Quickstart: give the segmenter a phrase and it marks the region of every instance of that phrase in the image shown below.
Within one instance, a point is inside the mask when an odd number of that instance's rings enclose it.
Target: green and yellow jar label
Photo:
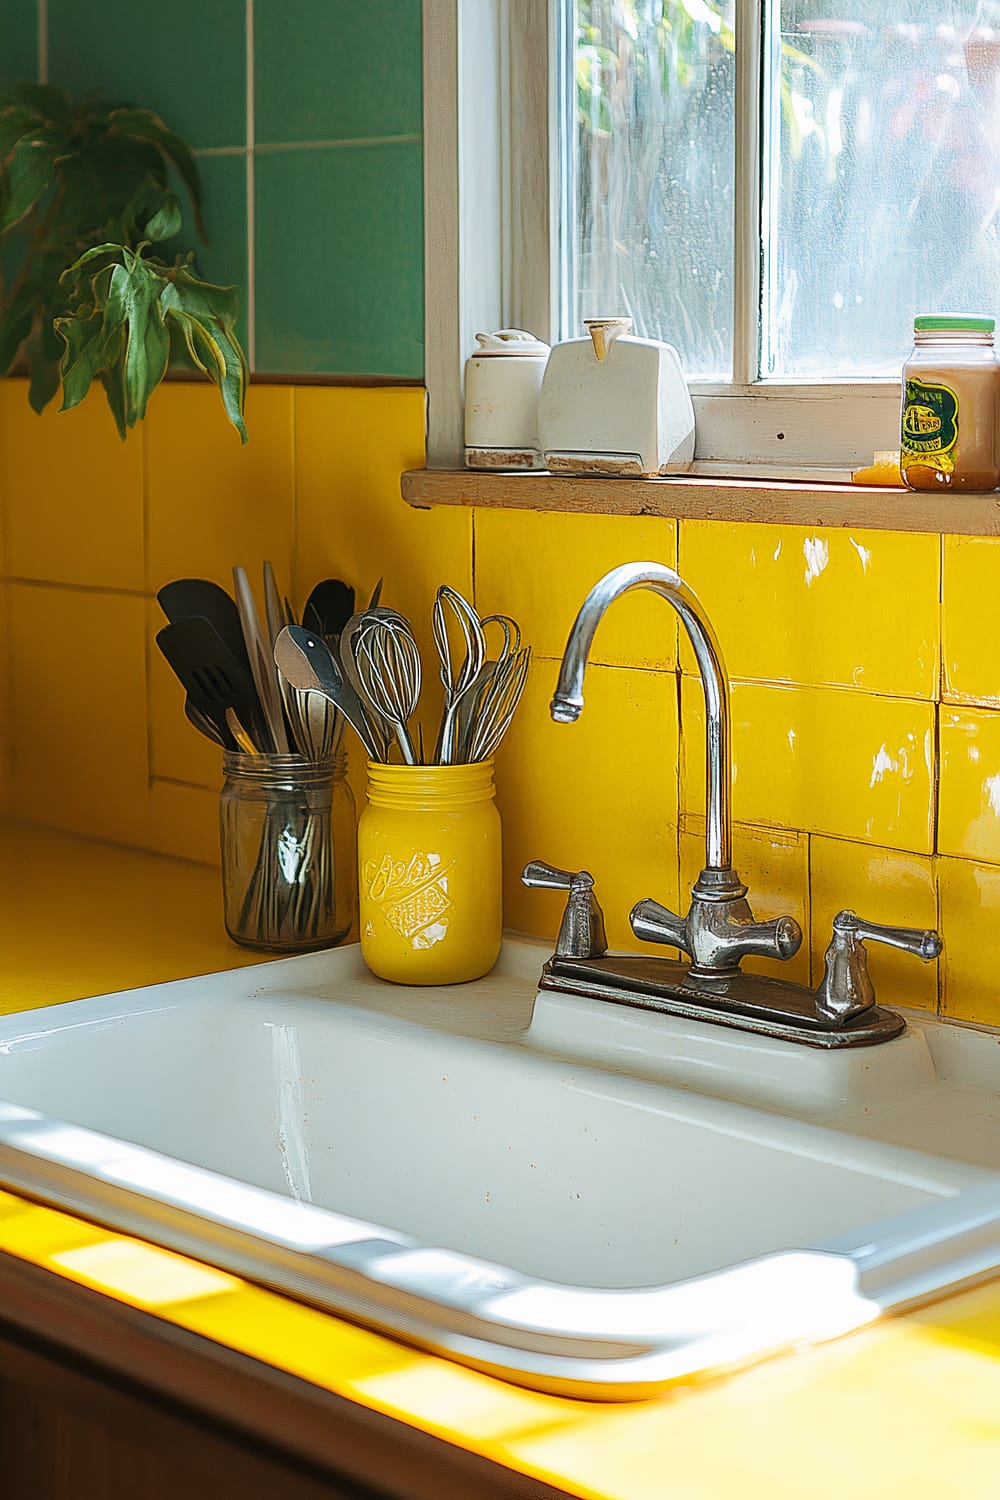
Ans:
[[[954,451],[958,436],[959,414],[959,399],[955,391],[944,385],[926,383],[909,378],[906,382],[902,418],[901,443],[901,462],[918,460],[927,466],[949,472],[954,469]]]

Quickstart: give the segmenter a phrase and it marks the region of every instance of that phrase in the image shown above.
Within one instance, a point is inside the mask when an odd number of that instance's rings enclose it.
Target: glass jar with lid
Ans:
[[[903,369],[900,468],[905,483],[913,490],[991,491],[1000,485],[997,434],[997,408],[1000,395],[1000,366],[994,346],[994,319],[988,316],[940,315],[918,316],[914,321],[914,347]]]

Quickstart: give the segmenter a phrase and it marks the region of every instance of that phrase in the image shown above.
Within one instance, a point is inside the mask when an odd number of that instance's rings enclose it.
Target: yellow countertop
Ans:
[[[1000,1281],[975,1289],[818,1349],[787,1355],[722,1379],[689,1384],[656,1401],[609,1406],[530,1393],[411,1349],[182,1257],[0,1192],[0,1250],[22,1258],[574,1494],[604,1500],[765,1500],[931,1500],[994,1496],[1000,1486]],[[47,831],[8,826],[0,831],[0,1010],[11,1011],[255,962],[257,956],[228,944],[219,913],[217,870],[101,845]]]

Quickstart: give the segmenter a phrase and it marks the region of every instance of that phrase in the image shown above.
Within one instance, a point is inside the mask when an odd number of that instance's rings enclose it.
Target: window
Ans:
[[[747,460],[762,467],[845,466],[870,459],[873,449],[896,446],[898,377],[915,311],[996,311],[1000,305],[1000,0],[658,0],[451,0],[426,0],[426,17],[454,18],[459,166],[474,160],[478,212],[466,216],[460,250],[461,296],[477,328],[491,316],[555,339],[579,335],[584,316],[628,314],[638,333],[676,344],[695,394],[699,459],[709,472]],[[440,144],[428,121],[429,172]],[[429,375],[433,451],[435,419],[429,325]],[[458,362],[451,356],[452,382],[474,331],[469,324]],[[472,209],[459,169],[455,193]],[[486,120],[497,122],[495,140],[483,140]],[[432,266],[427,306],[436,306]]]

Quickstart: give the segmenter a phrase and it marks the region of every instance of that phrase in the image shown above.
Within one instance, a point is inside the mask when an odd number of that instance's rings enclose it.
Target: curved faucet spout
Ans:
[[[568,640],[550,712],[556,722],[574,722],[583,708],[583,677],[594,633],[609,605],[620,596],[635,589],[648,589],[669,601],[680,616],[695,653],[705,696],[707,755],[706,870],[729,870],[731,866],[731,765],[727,674],[718,642],[698,598],[674,570],[652,561],[624,564],[608,572],[590,591],[579,610]]]

